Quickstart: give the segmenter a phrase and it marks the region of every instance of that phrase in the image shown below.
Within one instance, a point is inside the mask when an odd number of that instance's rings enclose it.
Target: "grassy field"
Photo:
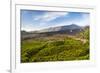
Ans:
[[[85,30],[84,32],[82,32],[76,36],[72,37],[74,36],[62,35],[56,35],[44,37],[36,38],[34,39],[30,38],[32,39],[22,40],[21,43],[21,61],[22,63],[33,62],[40,62],[55,61],[65,61],[80,60],[89,60],[89,29]],[[78,38],[80,39],[77,39]],[[82,41],[83,40],[85,41]]]

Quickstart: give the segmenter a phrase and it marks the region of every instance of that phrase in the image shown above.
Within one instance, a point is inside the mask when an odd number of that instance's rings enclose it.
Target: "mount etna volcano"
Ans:
[[[25,31],[21,31],[21,56],[22,58],[21,57],[21,62],[25,63],[28,62],[38,62],[55,61],[61,61],[78,60],[89,60],[89,26],[85,26],[83,27],[73,24],[64,26],[51,27],[49,28],[36,31],[31,31],[29,32]]]
[[[42,37],[55,35],[60,34],[73,35],[75,35],[83,31],[84,29],[84,27],[79,26],[75,24],[70,24],[72,25],[68,25],[62,26],[52,27],[40,30],[36,31],[31,31],[29,32],[25,31],[21,31],[21,33],[22,35],[21,34],[22,39],[35,38]]]
[[[47,62],[51,61],[55,62],[60,61],[68,61],[85,60],[90,60],[90,25],[90,12],[83,12],[75,11],[75,12],[72,10],[66,11],[68,10],[62,11],[52,11],[52,9],[48,10],[44,10],[40,9],[41,10],[37,10],[31,9],[33,10],[27,9],[21,9],[20,12],[20,22],[21,26],[20,37],[19,42],[20,40],[20,45],[17,46],[20,46],[21,56],[21,63],[41,62]],[[93,48],[92,46],[91,48]]]

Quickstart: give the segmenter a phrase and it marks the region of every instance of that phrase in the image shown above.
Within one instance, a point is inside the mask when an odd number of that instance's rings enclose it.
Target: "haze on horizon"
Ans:
[[[30,31],[35,31],[48,28],[53,27],[60,26],[64,26],[72,24],[75,24],[79,26],[88,26],[89,24],[89,13],[79,12],[61,12],[47,11],[32,10],[23,10],[22,8],[21,13],[21,30]]]

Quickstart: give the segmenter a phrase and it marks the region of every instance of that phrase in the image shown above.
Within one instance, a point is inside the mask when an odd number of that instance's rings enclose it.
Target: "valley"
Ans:
[[[90,39],[89,32],[89,26],[81,27],[74,24],[71,25],[58,27],[57,27],[45,29],[38,31],[30,31],[32,32],[21,31],[21,61],[22,63],[33,62],[40,62],[57,61],[66,61],[83,60],[89,60],[90,57],[89,56],[90,51],[89,48],[90,50],[89,43],[90,45],[89,40]]]

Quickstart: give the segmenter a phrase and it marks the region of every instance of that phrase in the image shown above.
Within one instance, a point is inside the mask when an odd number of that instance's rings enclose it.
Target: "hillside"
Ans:
[[[27,39],[22,40],[21,43],[21,61],[22,63],[31,62],[40,62],[55,61],[66,61],[81,60],[89,60],[89,27],[85,27],[80,31],[79,29],[76,33],[75,29],[76,30],[78,29],[74,28],[73,27],[75,35],[71,33],[73,32],[67,33],[67,31],[60,32],[62,31],[60,28],[60,31],[47,32],[43,33],[45,32],[40,33],[38,32],[34,32],[28,33],[27,38]],[[24,33],[25,36],[24,37],[25,39],[26,34]],[[66,28],[68,31],[67,27],[63,27]],[[73,29],[70,26],[71,30]],[[23,37],[23,34],[22,35]]]
[[[43,37],[52,36],[56,34],[57,36],[57,34],[60,35],[66,35],[64,34],[71,35],[75,35],[81,32],[82,30],[83,32],[83,27],[81,27],[75,24],[70,24],[72,25],[61,26],[53,27],[45,29],[44,29],[37,31],[32,31],[28,32],[24,31],[21,31],[21,35],[22,39],[36,38]]]
[[[61,26],[51,27],[46,29],[42,29],[42,30],[36,32],[42,32],[40,33],[46,32],[50,32],[63,31],[69,31],[79,29],[81,29],[81,27],[75,24],[71,24],[69,25]]]

